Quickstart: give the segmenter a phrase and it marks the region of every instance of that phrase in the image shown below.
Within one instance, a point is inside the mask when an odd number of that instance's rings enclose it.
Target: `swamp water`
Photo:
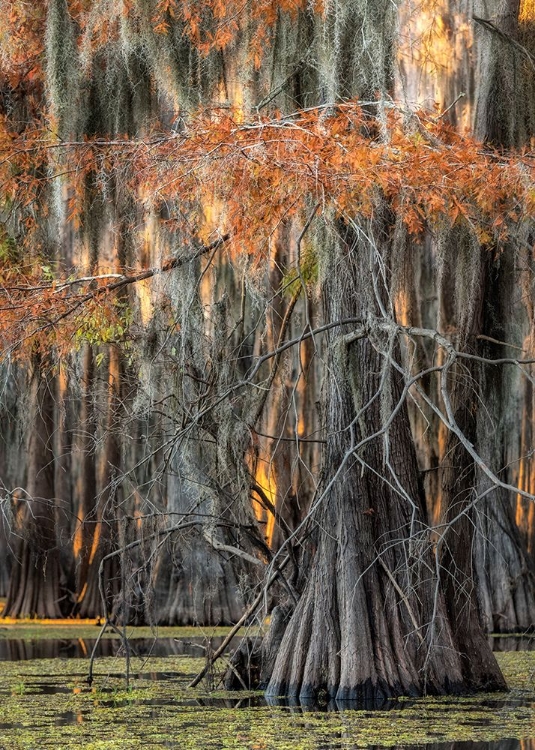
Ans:
[[[94,644],[97,628],[74,624],[58,628],[25,624],[0,629],[0,750],[38,750],[42,748],[102,750],[121,748],[180,748],[186,750],[345,750],[360,747],[426,747],[430,750],[535,750],[535,709],[535,659],[535,639],[495,639],[496,653],[511,689],[510,693],[451,698],[393,701],[379,711],[350,710],[333,702],[326,706],[268,705],[259,693],[218,691],[217,674],[211,674],[209,682],[193,690],[186,686],[204,665],[205,637],[189,629],[163,629],[158,641],[139,628],[132,635],[131,679],[128,690],[124,679],[125,662],[118,639],[102,639],[92,686],[87,685],[88,655]],[[211,637],[211,646],[216,648],[221,639],[222,630]]]

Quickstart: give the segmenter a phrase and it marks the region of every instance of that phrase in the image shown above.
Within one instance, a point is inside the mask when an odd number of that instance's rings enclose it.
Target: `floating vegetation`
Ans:
[[[497,655],[511,689],[508,693],[395,701],[382,711],[329,710],[337,707],[329,704],[323,711],[310,710],[303,706],[267,705],[259,693],[208,691],[206,685],[193,690],[186,686],[205,663],[203,659],[176,655],[159,658],[132,658],[130,688],[125,690],[124,658],[110,657],[97,660],[93,686],[87,684],[88,659],[50,659],[0,663],[0,748],[7,750],[53,748],[60,750],[82,747],[91,750],[126,748],[182,748],[186,750],[342,750],[371,745],[394,746],[459,741],[489,742],[505,738],[526,738],[533,735],[535,723],[535,652],[510,652]]]

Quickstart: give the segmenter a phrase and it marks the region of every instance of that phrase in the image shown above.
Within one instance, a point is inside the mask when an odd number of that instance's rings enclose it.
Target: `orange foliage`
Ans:
[[[412,128],[407,129],[397,111],[390,114],[386,138],[376,133],[356,103],[339,104],[334,114],[319,108],[285,118],[272,120],[259,118],[249,123],[238,123],[227,110],[202,113],[191,120],[185,134],[164,138],[145,149],[125,144],[121,158],[130,150],[136,180],[143,174],[144,191],[153,201],[195,197],[201,206],[215,199],[226,206],[225,215],[218,217],[216,224],[198,227],[203,240],[213,231],[232,232],[234,250],[258,256],[282,219],[303,214],[311,200],[319,203],[322,212],[332,211],[351,220],[356,215],[371,217],[380,199],[386,199],[394,211],[401,215],[411,235],[439,221],[466,220],[477,230],[482,242],[504,239],[508,224],[534,208],[533,167],[529,156],[508,156],[491,150],[468,138],[463,138],[442,122],[415,117]]]
[[[152,20],[154,30],[158,33],[167,33],[171,20],[179,19],[184,23],[187,34],[198,47],[203,54],[207,54],[213,49],[223,49],[233,42],[246,23],[252,25],[255,32],[251,42],[251,54],[256,64],[260,63],[269,29],[273,26],[281,12],[295,16],[298,12],[311,4],[306,0],[258,0],[248,4],[242,0],[185,0],[181,2],[174,0],[159,0]],[[316,12],[321,12],[323,4],[320,0],[316,0],[313,6]]]
[[[256,0],[252,4],[240,0],[157,0],[149,18],[154,33],[165,35],[170,31],[172,24],[180,24],[185,33],[204,56],[214,49],[221,50],[235,41],[240,32],[246,28],[253,31],[250,43],[251,58],[259,64],[265,50],[267,38],[279,15],[286,13],[293,17],[301,10],[311,6],[310,0]],[[115,3],[104,5],[100,11],[98,4],[87,0],[68,0],[69,12],[79,28],[80,36],[90,40],[92,49],[98,49],[110,41],[118,40],[120,31],[119,26],[121,19],[128,19],[136,24],[145,22],[147,6],[133,0],[119,0]],[[323,10],[323,0],[315,0],[312,6],[317,13]]]
[[[42,78],[41,56],[43,49],[44,26],[46,15],[46,3],[37,2],[28,2],[24,0],[0,0],[0,73],[13,89],[20,85],[24,81],[33,81]]]
[[[248,254],[255,262],[265,257],[270,239],[282,221],[292,217],[301,222],[315,203],[318,216],[339,216],[351,222],[356,216],[371,218],[379,203],[386,200],[413,236],[443,223],[467,222],[482,242],[498,244],[506,238],[509,226],[535,209],[533,162],[529,154],[506,155],[460,135],[440,120],[414,115],[408,127],[401,113],[391,110],[384,133],[364,114],[356,103],[346,102],[333,111],[318,107],[289,117],[239,122],[228,109],[210,109],[190,118],[181,133],[155,133],[142,141],[133,139],[58,144],[44,131],[9,133],[6,122],[0,120],[0,179],[6,197],[26,209],[37,201],[43,185],[50,179],[52,165],[60,174],[68,163],[73,187],[69,208],[71,221],[78,227],[87,176],[92,172],[104,180],[112,175],[149,208],[179,200],[188,225],[181,226],[203,242],[230,233],[232,252]],[[5,258],[0,263],[0,334],[9,344],[47,329],[55,333],[60,322],[70,337],[76,334],[96,299],[106,330],[118,325],[113,304],[109,279],[94,280],[74,284],[61,278],[43,279],[42,263],[34,250],[22,267]],[[199,208],[216,202],[225,209],[208,220]],[[36,220],[35,212],[25,211],[28,237]]]

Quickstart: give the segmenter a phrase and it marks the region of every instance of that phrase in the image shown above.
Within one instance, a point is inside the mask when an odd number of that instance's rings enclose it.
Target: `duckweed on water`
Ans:
[[[396,702],[389,711],[306,712],[296,708],[249,705],[248,693],[207,692],[206,688],[189,690],[186,685],[203,665],[203,660],[177,656],[133,660],[130,689],[125,690],[124,660],[117,658],[100,658],[96,665],[95,681],[90,689],[86,681],[88,661],[82,659],[5,662],[0,664],[0,749],[11,750],[86,748],[92,750],[128,748],[181,748],[189,750],[324,750],[335,748],[343,750],[370,745],[401,745],[463,740],[490,741],[505,737],[522,738],[533,735],[535,724],[535,652],[511,652],[497,655],[511,688],[510,693]],[[237,701],[244,707],[235,708]]]

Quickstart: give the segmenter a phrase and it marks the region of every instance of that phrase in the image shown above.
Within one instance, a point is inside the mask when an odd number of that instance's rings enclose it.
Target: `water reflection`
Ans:
[[[412,699],[373,701],[366,702],[362,701],[338,700],[331,698],[321,699],[306,699],[254,696],[255,703],[250,705],[265,705],[273,707],[284,708],[294,713],[360,711],[363,718],[373,718],[377,711],[388,712],[392,721],[403,717],[403,712],[418,705],[418,699]],[[436,715],[443,714],[445,722],[451,711],[458,713],[467,712],[463,722],[475,725],[486,725],[488,720],[479,716],[471,720],[468,715],[475,709],[486,709],[499,710],[534,706],[533,697],[523,697],[506,692],[496,694],[496,697],[481,699],[475,704],[471,702],[461,702],[454,696],[441,696],[438,703],[433,705],[433,710]],[[208,699],[204,705],[218,705]],[[228,707],[240,707],[236,703]],[[521,750],[527,750],[523,745]],[[535,750],[535,746],[528,750]]]
[[[92,693],[101,707],[117,707],[123,705],[163,706],[221,708],[233,709],[267,707],[284,709],[293,714],[325,713],[351,711],[358,711],[363,718],[375,718],[377,711],[388,712],[391,720],[403,719],[403,712],[417,705],[417,700],[391,700],[379,702],[365,703],[361,701],[338,701],[334,699],[320,700],[267,697],[263,694],[250,694],[242,695],[238,692],[222,697],[207,696],[186,698],[168,697],[135,697],[125,696],[115,697],[116,687],[81,687],[69,688],[60,683],[45,683],[40,681],[29,683],[25,686],[25,694],[64,694],[85,692]],[[533,699],[525,699],[505,693],[499,697],[481,700],[475,705],[471,703],[459,703],[455,697],[450,701],[442,699],[433,709],[436,715],[444,714],[445,722],[452,709],[458,714],[465,711],[466,715],[463,719],[463,725],[484,726],[488,723],[486,717],[476,716],[471,720],[470,713],[476,709],[486,709],[499,710],[533,706]],[[184,673],[179,672],[155,672],[151,673],[132,673],[131,678],[138,680],[146,680],[170,683],[174,681],[183,686]],[[120,679],[124,676],[120,673],[107,675]]]
[[[366,701],[360,700],[337,700],[333,698],[325,697],[325,699],[317,698],[312,699],[302,698],[283,698],[270,696],[265,698],[266,704],[270,706],[277,707],[287,708],[294,712],[306,713],[313,712],[337,712],[351,710],[355,710],[367,712],[384,711],[400,710],[413,705],[413,701],[381,700]]]
[[[530,651],[535,650],[535,635],[519,635],[517,636],[492,636],[490,639],[492,649],[496,652],[523,651]]]
[[[37,659],[70,658],[85,658],[90,654],[97,638],[71,639],[37,639],[33,640],[9,638],[0,638],[0,661],[16,661]],[[206,639],[202,637],[193,637],[181,639],[159,637],[157,638],[134,638],[129,640],[133,655],[144,656],[152,655],[158,657],[177,655],[197,657],[203,657],[206,652]],[[528,651],[535,650],[535,635],[489,637],[493,651]],[[100,642],[97,653],[97,657],[116,656],[123,653],[120,638],[103,638]],[[211,649],[217,649],[223,641],[223,636],[210,638]],[[241,639],[236,637],[229,646],[229,650],[233,650]]]
[[[0,661],[17,661],[37,659],[70,658],[84,658],[91,654],[97,638],[73,639],[40,639],[32,640],[7,638],[0,640]],[[193,637],[185,639],[165,638],[134,638],[129,640],[132,655],[161,657],[173,655],[182,655],[196,657],[203,657],[206,652],[206,641],[204,637]],[[120,638],[104,638],[100,641],[97,653],[98,657],[116,656],[123,653]],[[211,648],[215,650],[220,646],[223,640],[222,636],[210,638]],[[228,649],[234,649],[239,639],[234,639]]]

